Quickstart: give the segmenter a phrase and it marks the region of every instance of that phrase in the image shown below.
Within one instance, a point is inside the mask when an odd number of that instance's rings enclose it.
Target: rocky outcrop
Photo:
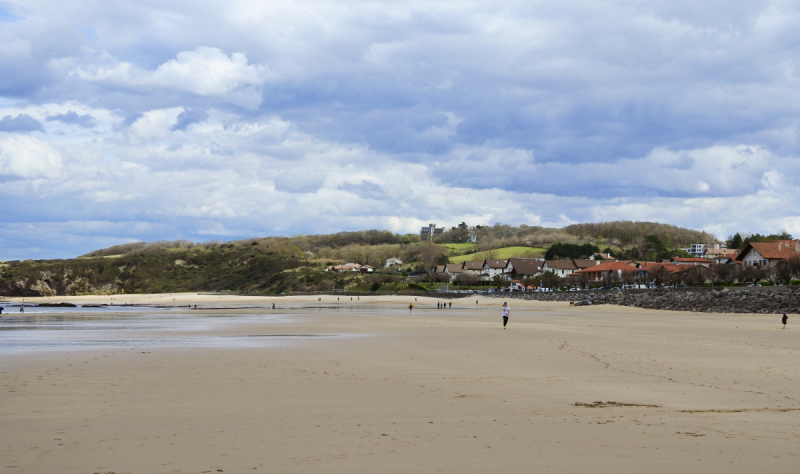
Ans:
[[[577,306],[603,304],[610,304],[660,310],[724,313],[754,313],[769,314],[800,313],[800,287],[794,286],[775,287],[720,289],[698,288],[635,290],[626,292],[617,290],[543,293],[507,293],[486,295],[495,297],[546,301],[570,301]]]

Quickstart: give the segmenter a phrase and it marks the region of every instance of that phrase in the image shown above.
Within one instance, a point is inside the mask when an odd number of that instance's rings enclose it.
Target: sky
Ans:
[[[202,241],[375,229],[411,234],[430,222],[441,225],[506,223],[560,227],[574,223],[631,220],[663,222],[707,231],[723,239],[736,232],[769,233],[785,230],[800,237],[800,80],[800,3],[789,1],[730,0],[480,1],[302,1],[0,0],[0,260],[72,257],[120,243],[180,239]]]

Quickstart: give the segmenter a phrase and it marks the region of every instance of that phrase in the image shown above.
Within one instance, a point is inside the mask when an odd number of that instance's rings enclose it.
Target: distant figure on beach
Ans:
[[[441,308],[440,307],[440,302],[437,302],[437,309]]]
[[[478,300],[476,300],[476,305],[478,305]]]
[[[449,302],[449,308],[452,308],[452,302]]]
[[[19,310],[20,313],[24,313],[24,303],[23,303],[20,308],[20,312]]]
[[[4,307],[0,307],[0,315],[4,314],[3,313]]]
[[[504,302],[503,305],[502,315],[503,317],[503,328],[506,329],[506,326],[509,319],[510,311],[510,307],[509,307],[507,302]]]
[[[783,328],[781,329],[786,329],[787,321],[788,323],[788,318],[787,314],[783,314],[782,320]]]
[[[409,309],[410,311],[413,310],[413,305],[414,307],[413,303],[410,303],[409,305]]]
[[[276,305],[273,301],[272,307],[273,311],[276,307]]]

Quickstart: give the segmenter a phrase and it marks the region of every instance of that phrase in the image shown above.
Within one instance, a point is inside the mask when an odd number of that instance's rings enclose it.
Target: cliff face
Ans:
[[[66,260],[11,262],[0,267],[0,296],[53,296],[60,295],[125,293],[144,293],[224,290],[262,292],[284,291],[286,283],[285,270],[296,268],[302,264],[302,260],[277,253],[255,249],[217,249],[213,250],[160,251],[150,254],[129,255],[117,258],[97,258]]]

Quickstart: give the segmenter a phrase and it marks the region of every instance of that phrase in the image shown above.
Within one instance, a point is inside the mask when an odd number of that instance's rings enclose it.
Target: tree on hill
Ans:
[[[639,254],[647,261],[659,261],[669,259],[676,257],[688,257],[692,256],[682,249],[668,246],[656,235],[649,235],[645,237],[644,247],[639,250]]]
[[[730,238],[727,242],[727,244],[728,248],[733,249],[741,249],[743,246],[743,240],[740,234],[738,232]]]
[[[750,243],[757,243],[776,242],[782,240],[793,240],[793,236],[784,230],[777,234],[772,234],[765,236],[757,233],[748,236],[742,241],[743,247]]]
[[[596,245],[586,244],[556,243],[549,248],[545,255],[545,260],[566,259],[577,259],[586,258],[591,255],[600,251]]]
[[[693,243],[711,242],[715,240],[713,235],[703,232],[667,224],[648,222],[617,221],[597,223],[577,224],[564,227],[560,230],[584,239],[598,241],[602,238],[616,240],[622,245],[641,245],[646,235],[656,235],[669,246],[682,247],[687,247]]]

